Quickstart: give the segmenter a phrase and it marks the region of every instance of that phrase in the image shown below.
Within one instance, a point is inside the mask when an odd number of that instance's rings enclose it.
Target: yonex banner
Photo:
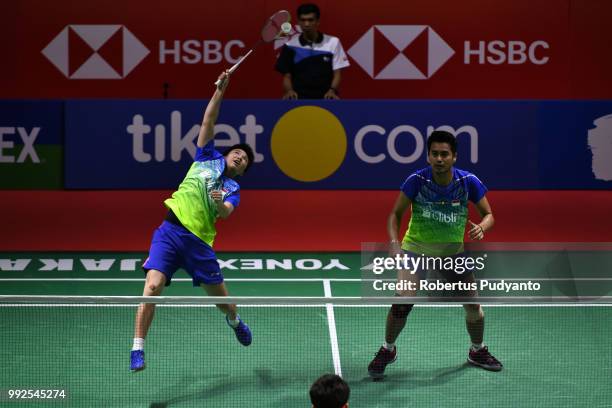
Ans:
[[[610,32],[607,28],[612,10],[612,2],[600,0],[516,0],[494,7],[489,0],[474,0],[467,3],[443,1],[413,2],[357,0],[350,2],[321,2],[321,31],[339,37],[352,65],[343,70],[342,98],[522,98],[546,99],[555,98],[609,98],[612,87],[612,55],[609,51]],[[263,21],[277,10],[287,8],[292,14],[295,34],[297,29],[296,2],[235,0],[230,2],[185,0],[171,3],[136,0],[122,3],[97,0],[82,2],[61,2],[43,6],[36,0],[20,0],[4,4],[5,20],[0,28],[3,60],[0,76],[4,98],[78,98],[82,97],[143,98],[205,98],[219,73],[235,63],[259,37]],[[235,76],[228,96],[232,98],[281,98],[281,75],[274,70],[275,59],[282,42],[260,46]]]
[[[255,149],[255,165],[240,184],[246,188],[279,189],[397,189],[409,173],[426,165],[426,137],[437,129],[455,133],[459,144],[457,167],[474,172],[491,189],[612,189],[611,147],[612,143],[612,101],[589,102],[467,101],[323,101],[316,104],[298,102],[229,100],[224,102],[216,128],[216,145],[221,150],[234,143],[247,142]],[[67,188],[122,189],[175,188],[185,174],[195,153],[195,144],[206,101],[68,101],[66,105],[66,153],[65,182]]]
[[[0,189],[60,189],[63,185],[62,177],[63,159],[63,103],[50,101],[0,101]]]
[[[0,252],[0,278],[70,278],[76,273],[87,273],[88,277],[95,278],[143,277],[142,264],[148,255],[147,253],[27,253],[23,252],[17,253]],[[275,253],[221,253],[217,253],[220,268],[226,275],[235,276],[242,272],[253,271],[259,278],[273,277],[284,274],[291,276],[309,274],[332,274],[337,278],[355,277],[360,267],[360,253]]]

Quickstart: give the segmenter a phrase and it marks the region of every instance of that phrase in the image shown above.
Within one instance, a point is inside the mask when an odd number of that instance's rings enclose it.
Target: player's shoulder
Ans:
[[[196,154],[193,161],[200,162],[211,161],[218,160],[223,158],[222,154],[216,149],[214,144],[214,140],[210,140],[206,145],[201,147],[199,145],[196,149]]]
[[[425,168],[416,171],[408,175],[403,184],[401,189],[410,187],[415,188],[420,188],[429,183],[431,183],[431,169]]]
[[[412,173],[408,176],[408,179],[414,179],[421,182],[430,182],[432,178],[432,172],[431,167],[424,167]]]
[[[465,178],[473,176],[473,173],[470,172],[466,170],[460,169],[456,167],[453,167],[454,177],[457,179]]]
[[[455,167],[456,168],[453,168],[455,180],[459,181],[472,182],[477,182],[481,184],[483,184],[481,180],[473,173],[469,171],[460,169]]]
[[[223,183],[225,189],[230,192],[234,193],[239,191],[240,189],[239,183],[235,180],[231,178],[227,177],[225,177],[225,179]]]

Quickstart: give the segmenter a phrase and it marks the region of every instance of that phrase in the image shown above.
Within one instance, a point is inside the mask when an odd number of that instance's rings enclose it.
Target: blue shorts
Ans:
[[[192,278],[194,286],[198,286],[202,283],[207,284],[220,284],[224,281],[215,253],[211,247],[185,228],[165,220],[154,232],[148,258],[144,262],[143,267],[145,274],[152,269],[162,272],[166,278],[166,286],[170,285],[172,276],[179,268],[183,268]]]

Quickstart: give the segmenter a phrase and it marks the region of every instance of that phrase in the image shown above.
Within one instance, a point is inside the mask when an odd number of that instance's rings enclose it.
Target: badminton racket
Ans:
[[[290,21],[291,17],[289,12],[285,10],[280,10],[267,19],[261,31],[261,37],[250,49],[247,53],[240,58],[236,64],[235,64],[227,71],[230,76],[250,54],[262,43],[269,43],[282,37],[287,35],[293,30]],[[216,88],[221,88],[225,80],[226,79],[219,79],[215,82]]]

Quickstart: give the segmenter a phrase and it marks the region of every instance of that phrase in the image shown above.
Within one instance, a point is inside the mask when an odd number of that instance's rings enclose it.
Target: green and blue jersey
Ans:
[[[212,247],[216,233],[215,223],[218,217],[217,208],[210,194],[213,190],[223,190],[223,200],[232,203],[234,207],[238,206],[240,199],[240,187],[236,181],[223,175],[226,166],[225,159],[214,147],[214,143],[211,141],[202,148],[197,148],[195,159],[184,179],[172,196],[163,203],[172,210],[183,226],[207,244]]]
[[[477,203],[486,194],[487,189],[481,181],[472,173],[454,168],[452,169],[453,175],[451,183],[447,186],[442,186],[435,183],[433,179],[431,166],[417,171],[409,176],[401,187],[401,191],[412,201],[412,213],[408,229],[401,244],[403,249],[414,253],[435,256],[443,256],[456,254],[462,252],[465,230],[468,214],[468,200]]]

